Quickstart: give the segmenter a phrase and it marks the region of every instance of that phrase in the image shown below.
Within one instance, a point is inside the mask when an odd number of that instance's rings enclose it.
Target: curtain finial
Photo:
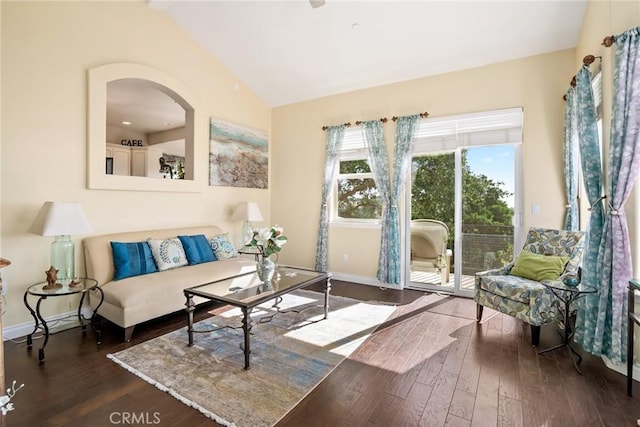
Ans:
[[[611,47],[615,41],[615,37],[612,35],[608,36],[606,36],[603,40],[602,45],[606,47]]]

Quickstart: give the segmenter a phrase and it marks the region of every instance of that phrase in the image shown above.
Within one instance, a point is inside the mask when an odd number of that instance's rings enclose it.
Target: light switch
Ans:
[[[540,215],[540,205],[536,204],[532,204],[532,208],[531,209],[532,215]]]

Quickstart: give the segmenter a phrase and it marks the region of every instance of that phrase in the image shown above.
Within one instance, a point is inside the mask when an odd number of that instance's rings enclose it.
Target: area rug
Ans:
[[[107,357],[141,378],[223,425],[230,426],[272,426],[285,415],[350,354],[383,322],[393,313],[395,306],[358,301],[353,299],[331,296],[329,318],[323,319],[324,293],[300,290],[284,296],[279,309],[300,311],[274,314],[273,301],[258,307],[252,312],[253,326],[251,340],[251,370],[244,370],[243,338],[242,329],[223,328],[214,332],[194,334],[194,346],[189,348],[186,327],[113,354]],[[197,323],[194,329],[201,330],[224,326],[241,326],[241,311],[234,308]]]

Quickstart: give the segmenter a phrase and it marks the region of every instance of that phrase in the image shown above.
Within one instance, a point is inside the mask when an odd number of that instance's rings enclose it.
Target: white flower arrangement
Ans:
[[[12,403],[10,403],[11,399],[14,397],[15,393],[21,389],[25,385],[22,384],[16,388],[16,381],[13,381],[11,388],[7,388],[7,394],[0,397],[0,411],[2,415],[6,415],[10,411],[14,410],[15,408]]]
[[[257,248],[258,252],[265,258],[275,253],[280,252],[282,246],[286,244],[288,240],[286,236],[283,233],[283,228],[276,225],[271,227],[251,229],[245,238],[245,246]]]

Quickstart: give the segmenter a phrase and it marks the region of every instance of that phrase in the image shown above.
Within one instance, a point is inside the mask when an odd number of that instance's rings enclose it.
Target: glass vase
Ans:
[[[276,264],[267,257],[261,257],[257,262],[256,267],[256,271],[258,276],[261,281],[266,282],[270,282],[275,274]]]

